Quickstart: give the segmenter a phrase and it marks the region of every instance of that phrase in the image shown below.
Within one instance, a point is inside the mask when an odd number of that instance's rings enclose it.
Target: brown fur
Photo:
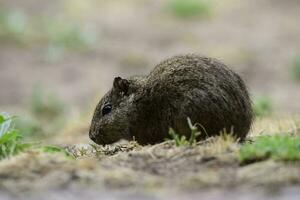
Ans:
[[[154,69],[148,76],[134,77],[127,79],[123,79],[119,77],[115,78],[113,87],[100,101],[95,111],[90,130],[90,138],[98,144],[109,144],[117,141],[120,139],[126,139],[130,140],[134,138],[141,144],[152,144],[161,142],[168,137],[168,130],[171,126],[177,134],[189,136],[190,132],[187,122],[188,116],[193,123],[197,123],[202,134],[198,139],[203,139],[209,136],[219,135],[221,131],[231,132],[233,130],[235,136],[241,139],[245,138],[250,128],[252,121],[252,113],[251,102],[245,85],[242,79],[235,73],[220,62],[214,59],[193,55],[174,56],[157,65]],[[108,103],[111,104],[112,108],[111,112],[103,116],[102,113],[103,106]]]

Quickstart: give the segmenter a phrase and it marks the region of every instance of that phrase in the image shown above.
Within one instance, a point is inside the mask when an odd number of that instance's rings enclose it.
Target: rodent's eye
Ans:
[[[111,112],[112,108],[112,105],[110,104],[105,105],[102,109],[102,114],[103,116]]]

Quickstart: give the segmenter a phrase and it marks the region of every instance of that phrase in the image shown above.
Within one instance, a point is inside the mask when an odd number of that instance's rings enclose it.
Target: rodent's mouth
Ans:
[[[90,139],[94,142],[99,145],[105,145],[106,144],[100,137],[96,137],[90,134]]]
[[[101,128],[96,128],[98,129],[91,129],[89,132],[89,138],[94,142],[97,144],[102,145],[112,144],[119,141],[120,139],[131,140],[132,138],[128,136],[129,134],[123,130],[117,129],[112,130],[110,129],[109,131],[105,129]]]
[[[117,141],[111,138],[102,137],[104,136],[97,133],[90,133],[89,136],[92,141],[99,145],[102,145],[111,144],[115,142]]]
[[[91,132],[90,130],[89,137],[90,139],[97,144],[104,144],[104,140],[103,142],[102,139],[99,137],[97,137],[98,134],[94,132]]]

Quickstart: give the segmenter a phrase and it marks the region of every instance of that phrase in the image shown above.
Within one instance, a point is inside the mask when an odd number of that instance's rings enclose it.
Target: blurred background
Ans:
[[[23,0],[0,0],[0,110],[22,116],[19,126],[30,132],[53,132],[63,125],[66,121],[87,113],[88,119],[101,96],[111,87],[114,76],[125,76],[148,73],[159,62],[173,55],[185,53],[195,53],[217,58],[238,72],[245,80],[250,90],[257,116],[264,116],[272,114],[297,114],[300,110],[300,2],[295,0],[173,0]]]

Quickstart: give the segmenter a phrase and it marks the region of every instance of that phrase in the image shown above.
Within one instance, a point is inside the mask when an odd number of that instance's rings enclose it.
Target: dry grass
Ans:
[[[252,129],[249,135],[250,138],[256,137],[262,135],[286,134],[300,134],[300,116],[280,116],[275,117],[272,117],[256,119],[252,127]]]

